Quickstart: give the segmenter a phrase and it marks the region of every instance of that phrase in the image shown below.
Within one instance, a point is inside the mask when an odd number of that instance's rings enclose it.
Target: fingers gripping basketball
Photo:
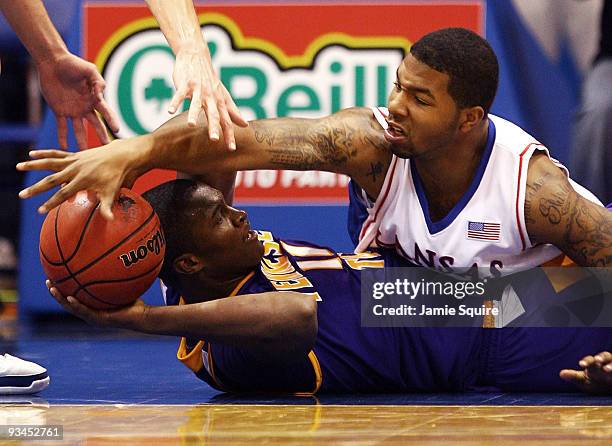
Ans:
[[[115,217],[112,221],[105,220],[100,213],[98,200],[93,192],[81,191],[48,214],[43,224],[40,236],[40,258],[46,275],[64,296],[71,295],[90,307],[100,309],[112,309],[130,304],[148,289],[160,271],[165,253],[165,242],[158,218],[148,202],[135,193],[127,189],[122,189],[119,197],[113,204],[112,210]]]

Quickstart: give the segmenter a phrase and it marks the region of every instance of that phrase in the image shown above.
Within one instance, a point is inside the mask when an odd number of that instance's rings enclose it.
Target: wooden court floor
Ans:
[[[283,445],[442,445],[499,445],[504,444],[539,445],[612,445],[612,408],[608,406],[446,406],[302,405],[31,405],[4,405],[0,406],[0,425],[14,424],[27,425],[63,425],[63,441],[15,441],[0,438],[0,444],[81,445],[256,445],[260,444]]]

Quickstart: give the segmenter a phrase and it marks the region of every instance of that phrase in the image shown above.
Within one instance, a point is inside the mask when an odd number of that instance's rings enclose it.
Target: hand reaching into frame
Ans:
[[[113,132],[119,132],[118,117],[103,98],[103,92],[105,88],[105,82],[94,65],[70,53],[65,53],[57,58],[44,60],[37,63],[41,90],[44,97],[56,116],[59,144],[62,149],[67,149],[68,119],[71,119],[78,147],[82,150],[87,148],[87,141],[85,129],[86,122],[91,122],[102,144],[106,144],[110,142],[105,126],[96,111],[104,118]]]
[[[210,55],[207,44],[201,45],[184,45],[177,51],[173,74],[173,80],[176,88],[176,92],[171,101],[168,111],[174,114],[185,98],[191,98],[191,103],[188,115],[188,122],[189,126],[195,126],[200,112],[204,109],[208,123],[209,138],[213,141],[219,140],[219,135],[222,130],[225,145],[231,150],[235,150],[236,146],[232,122],[241,127],[249,126],[247,122],[242,118],[238,109],[226,88],[220,81],[212,66]]]
[[[135,151],[131,149],[139,143],[137,138],[123,140],[116,140],[107,145],[78,152],[69,152],[57,150],[43,150],[31,151],[30,155],[34,160],[19,163],[16,168],[23,171],[32,170],[51,170],[55,172],[19,193],[20,198],[28,198],[57,186],[63,186],[37,210],[41,213],[45,213],[57,206],[80,190],[88,189],[94,191],[100,201],[100,212],[105,219],[112,220],[113,216],[111,208],[114,200],[121,187],[131,188],[133,184],[142,172],[136,172],[128,168]]]

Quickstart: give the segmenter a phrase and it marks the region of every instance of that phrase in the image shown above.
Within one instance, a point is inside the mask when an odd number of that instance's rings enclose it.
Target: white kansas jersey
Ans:
[[[528,237],[524,216],[525,191],[529,161],[536,149],[548,154],[548,150],[530,135],[514,124],[496,116],[489,115],[488,139],[482,158],[469,188],[446,217],[436,222],[431,221],[427,201],[422,184],[414,165],[410,160],[393,156],[382,188],[377,200],[368,210],[369,215],[362,227],[356,251],[360,252],[371,246],[394,248],[400,255],[417,264],[445,271],[460,271],[465,268],[476,267],[485,268],[494,275],[511,273],[540,265],[559,256],[562,252],[551,244],[533,245]],[[570,180],[575,190],[590,200],[600,204],[596,197],[584,188]],[[381,126],[386,129],[387,125],[384,116],[389,113],[385,108],[372,109]],[[566,168],[554,161],[566,173]]]

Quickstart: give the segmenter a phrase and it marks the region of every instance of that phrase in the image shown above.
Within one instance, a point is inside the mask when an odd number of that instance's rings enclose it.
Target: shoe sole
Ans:
[[[48,376],[42,379],[33,381],[29,386],[25,387],[0,387],[0,394],[31,394],[39,392],[47,388],[50,382],[50,378]]]

